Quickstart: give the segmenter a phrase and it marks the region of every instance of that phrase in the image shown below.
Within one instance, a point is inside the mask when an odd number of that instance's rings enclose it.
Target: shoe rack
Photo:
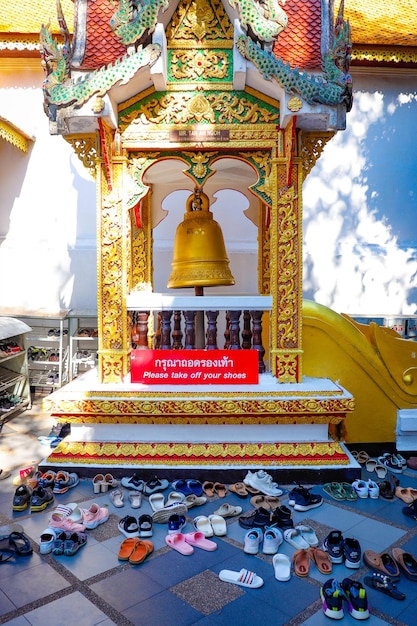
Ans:
[[[98,336],[97,323],[97,313],[85,311],[72,311],[70,318],[70,335],[69,358],[69,380],[71,381],[80,374],[97,365]]]
[[[25,335],[32,329],[20,320],[10,317],[0,317],[0,432],[4,423],[10,420],[16,414],[31,406],[30,388],[29,383],[27,354],[25,346]]]
[[[17,310],[16,317],[27,322],[31,329],[25,336],[30,388],[35,388],[39,387],[55,389],[60,387],[68,381],[68,319],[69,311],[61,311],[49,313],[45,311],[35,311]]]

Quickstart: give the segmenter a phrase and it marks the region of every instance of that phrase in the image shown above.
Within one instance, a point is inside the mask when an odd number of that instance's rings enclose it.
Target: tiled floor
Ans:
[[[153,535],[154,551],[141,565],[135,567],[117,560],[119,547],[124,538],[117,528],[118,519],[127,514],[139,515],[153,512],[145,497],[140,509],[131,509],[128,500],[123,508],[115,508],[107,493],[94,495],[91,480],[84,479],[69,492],[56,496],[56,503],[73,502],[86,509],[94,502],[110,508],[110,516],[107,522],[88,532],[88,544],[72,557],[39,554],[39,537],[48,524],[52,506],[39,513],[13,513],[11,506],[15,488],[11,482],[18,469],[46,455],[47,450],[38,444],[36,436],[49,433],[51,422],[35,404],[33,409],[5,425],[0,436],[0,466],[13,468],[12,477],[0,482],[0,526],[13,521],[22,525],[34,548],[33,555],[0,564],[0,624],[48,626],[138,625],[147,626],[230,625],[258,625],[319,626],[333,622],[323,614],[319,592],[321,583],[328,578],[311,565],[309,576],[304,579],[294,575],[286,583],[275,581],[271,556],[244,554],[243,549],[244,530],[235,518],[228,519],[226,538],[214,538],[219,548],[211,553],[196,548],[192,556],[183,556],[165,544],[166,524],[155,524]],[[338,503],[327,496],[318,484],[312,490],[324,496],[324,505],[305,513],[293,512],[294,523],[305,522],[313,526],[321,542],[331,529],[340,529],[345,537],[356,537],[364,550],[386,551],[397,545],[417,556],[417,523],[401,513],[404,503],[397,498],[393,501],[364,499],[351,503]],[[402,575],[397,587],[407,595],[405,601],[398,601],[366,587],[371,610],[368,626],[416,624],[417,600],[417,583],[409,581]],[[250,590],[220,581],[217,575],[221,569],[239,570],[244,566],[264,578],[263,588]],[[241,499],[229,492],[224,500],[212,498],[203,506],[190,509],[184,532],[191,531],[194,516],[211,514],[224,501],[247,510],[252,508],[248,499]],[[332,576],[340,581],[347,577],[362,580],[369,570],[365,565],[358,570],[351,570],[342,565],[334,565]],[[417,486],[417,473],[407,469],[400,477],[401,486]],[[279,550],[290,556],[295,549],[284,541]],[[352,624],[357,622],[346,612],[340,624]],[[363,469],[363,478],[377,478]],[[288,499],[285,494],[281,499],[284,505]]]

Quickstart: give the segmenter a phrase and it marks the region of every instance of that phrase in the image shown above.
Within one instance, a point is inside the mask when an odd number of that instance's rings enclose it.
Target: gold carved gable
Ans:
[[[221,0],[185,0],[179,4],[166,31],[168,48],[193,48],[200,47],[203,40],[206,47],[226,48],[233,48],[233,28],[225,11]]]

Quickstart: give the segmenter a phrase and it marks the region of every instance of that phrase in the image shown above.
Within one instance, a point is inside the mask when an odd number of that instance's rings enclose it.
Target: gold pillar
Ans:
[[[114,156],[111,163],[112,173],[112,189],[110,189],[102,167],[98,167],[97,187],[99,191],[98,196],[98,223],[97,232],[98,254],[98,327],[99,340],[98,363],[98,377],[100,383],[113,383],[122,382],[129,369],[129,360],[131,347],[126,302],[130,272],[131,227],[130,215],[126,207],[124,187],[127,159],[123,156]]]
[[[272,177],[273,181],[270,254],[271,264],[271,293],[273,297],[271,320],[271,366],[273,375],[282,383],[294,383],[302,381],[302,198],[301,191],[302,177],[299,159],[293,159],[293,146],[291,141],[290,147],[284,155],[272,160]]]

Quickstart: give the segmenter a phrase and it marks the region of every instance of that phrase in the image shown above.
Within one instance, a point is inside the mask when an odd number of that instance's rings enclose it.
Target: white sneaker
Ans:
[[[284,492],[278,486],[278,484],[272,481],[272,477],[266,472],[264,470],[260,470],[255,473],[248,471],[246,476],[243,482],[248,485],[260,491],[266,495],[275,496],[281,496]]]
[[[366,481],[362,480],[355,480],[352,484],[352,486],[357,494],[359,498],[366,498],[368,497],[369,489],[368,484]]]
[[[379,495],[379,488],[378,484],[374,481],[370,479],[367,481],[368,489],[368,496],[373,499],[378,499]]]
[[[51,528],[46,528],[43,532],[40,537],[39,549],[40,553],[44,555],[49,554],[52,550],[57,534],[56,530]]]

